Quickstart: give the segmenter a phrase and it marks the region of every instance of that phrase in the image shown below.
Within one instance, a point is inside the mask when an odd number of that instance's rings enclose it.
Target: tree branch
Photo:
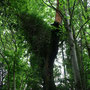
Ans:
[[[43,0],[42,0],[47,6],[53,9],[58,12],[58,14],[62,17],[60,18],[64,19],[64,16],[61,11],[54,7],[50,1],[50,0],[49,1],[50,5],[49,5]]]
[[[76,39],[84,26],[90,19],[88,19],[80,28],[77,34]]]
[[[0,52],[0,54],[5,61],[8,66],[8,62],[3,54]],[[0,51],[1,51],[1,50],[0,49]]]
[[[72,22],[73,13],[75,8],[76,0],[74,0],[74,2],[72,12],[69,13],[71,13],[70,16],[70,26]]]

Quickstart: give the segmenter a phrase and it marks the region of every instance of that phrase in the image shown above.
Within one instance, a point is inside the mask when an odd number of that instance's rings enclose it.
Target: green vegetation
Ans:
[[[90,90],[90,15],[89,17],[90,11],[90,7],[89,0],[1,0],[0,3],[0,90]],[[56,18],[60,18],[61,19],[60,23],[57,22]],[[58,4],[56,3],[59,2]],[[59,16],[56,15],[58,14]]]

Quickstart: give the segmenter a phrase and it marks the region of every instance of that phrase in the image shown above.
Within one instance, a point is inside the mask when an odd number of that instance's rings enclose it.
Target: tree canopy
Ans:
[[[90,4],[89,0],[1,0],[0,3],[0,90],[90,90],[90,36]]]

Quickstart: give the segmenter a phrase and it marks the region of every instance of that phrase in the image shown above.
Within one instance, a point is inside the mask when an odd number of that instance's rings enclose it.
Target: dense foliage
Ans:
[[[57,2],[58,0],[1,0],[0,3],[0,90],[54,90],[90,90],[90,36],[90,18],[89,14],[90,9],[90,5],[88,0],[59,0],[59,4],[58,9],[57,6]],[[55,25],[55,17],[56,11],[57,11],[62,19],[62,23],[58,26]]]

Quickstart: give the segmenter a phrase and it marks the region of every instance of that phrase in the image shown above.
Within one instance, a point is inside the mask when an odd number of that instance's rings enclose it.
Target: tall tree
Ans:
[[[74,78],[76,86],[75,84],[76,88],[76,90],[83,90],[82,85],[80,73],[78,62],[76,51],[74,39],[72,31],[72,21],[73,13],[75,8],[76,0],[74,0],[72,8],[73,7],[72,11],[71,9],[70,11],[70,0],[66,1],[68,2],[65,1],[66,4],[67,2],[68,8],[68,12],[65,5],[64,7],[63,5],[64,10],[63,8],[64,11],[61,10],[54,7],[53,6],[51,2],[49,0],[49,2],[51,6],[48,5],[48,6],[54,8],[52,9],[56,10],[63,20],[64,24],[64,26],[66,30],[68,33],[67,32],[70,47],[70,52],[72,64],[73,71],[74,73]],[[65,18],[68,17],[69,14],[70,18],[70,19]],[[59,0],[56,1],[59,2]],[[61,7],[60,5],[59,9]],[[65,13],[62,13],[63,12]]]

